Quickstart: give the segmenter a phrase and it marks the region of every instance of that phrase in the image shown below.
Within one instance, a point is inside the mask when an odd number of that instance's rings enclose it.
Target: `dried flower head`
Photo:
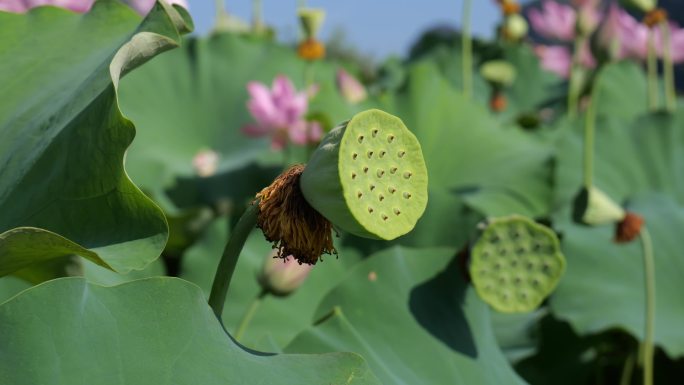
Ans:
[[[305,168],[305,165],[295,165],[277,177],[271,185],[265,188],[256,195],[255,201],[259,208],[257,226],[263,231],[265,238],[273,244],[274,249],[278,250],[277,257],[284,258],[291,254],[299,263],[314,265],[323,254],[336,254],[332,239],[332,224],[308,204],[299,186],[300,177]]]
[[[640,216],[632,212],[628,211],[622,221],[618,222],[616,225],[615,242],[620,243],[627,243],[632,241],[639,235],[644,222],[644,219]]]
[[[644,17],[643,23],[650,28],[652,28],[658,25],[663,22],[667,21],[668,17],[667,12],[661,8],[657,8],[647,13]]]
[[[298,49],[298,56],[305,60],[311,61],[318,60],[322,59],[325,55],[325,47],[323,43],[319,41],[314,38],[310,38],[303,41],[299,44]]]
[[[519,3],[518,3],[514,1],[505,1],[501,3],[501,9],[503,14],[506,15],[516,14],[520,13],[521,8]]]
[[[506,110],[507,105],[507,101],[506,97],[503,93],[499,92],[494,92],[491,97],[490,100],[490,109],[494,112],[502,112]]]

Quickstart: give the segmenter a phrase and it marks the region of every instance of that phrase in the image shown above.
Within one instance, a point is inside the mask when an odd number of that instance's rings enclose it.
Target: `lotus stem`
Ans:
[[[643,253],[645,285],[646,312],[644,338],[641,348],[643,364],[643,385],[653,385],[654,363],[654,340],[656,297],[656,286],[655,263],[651,237],[645,225],[641,230],[640,237]]]
[[[583,159],[584,185],[587,190],[591,189],[593,182],[593,168],[594,146],[594,138],[596,115],[596,101],[597,103],[600,88],[598,82],[593,85],[593,87],[586,113],[585,118],[584,147]]]
[[[620,381],[620,385],[629,385],[631,384],[633,369],[634,371],[635,357],[634,353],[630,353],[625,361],[622,372]]]
[[[237,223],[225,248],[216,272],[208,302],[217,317],[221,319],[222,312],[229,287],[239,256],[247,238],[257,222],[257,215],[259,210],[257,204],[253,204],[248,207]]]
[[[659,103],[658,88],[657,60],[655,46],[654,30],[650,27],[648,34],[648,46],[647,63],[649,106],[650,111],[656,111]]]
[[[575,118],[578,110],[578,103],[581,92],[581,87],[579,74],[580,64],[580,58],[581,48],[584,43],[585,37],[580,34],[574,40],[573,54],[570,72],[567,106],[568,114],[570,118]]]
[[[672,55],[671,34],[670,26],[666,20],[660,23],[662,36],[663,52],[664,77],[666,102],[666,108],[668,112],[674,112],[676,109],[676,96],[674,71]]]
[[[261,0],[253,0],[253,32],[260,33],[263,29],[263,8]]]
[[[266,291],[262,290],[252,301],[248,309],[242,318],[238,326],[234,335],[235,340],[239,342],[250,324],[256,312],[267,293]]]
[[[464,0],[463,4],[462,15],[462,64],[463,92],[468,99],[472,96],[473,91],[472,68],[473,59],[472,58],[472,48],[471,25],[471,12],[472,0]]]

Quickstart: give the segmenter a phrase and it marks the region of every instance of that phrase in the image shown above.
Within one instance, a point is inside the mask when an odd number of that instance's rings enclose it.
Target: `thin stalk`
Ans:
[[[630,385],[631,383],[632,375],[634,368],[635,361],[635,357],[633,353],[628,355],[623,368],[621,376],[620,385]]]
[[[672,55],[671,34],[669,23],[666,20],[660,23],[662,37],[663,51],[664,79],[665,87],[666,105],[667,111],[674,112],[676,108],[676,95],[674,71]]]
[[[581,87],[579,74],[580,66],[580,58],[581,48],[586,38],[580,34],[578,34],[574,41],[573,53],[570,73],[567,106],[568,114],[570,118],[575,118],[577,114],[579,98],[581,93]]]
[[[298,3],[298,9],[301,9],[306,7],[306,0],[298,0],[297,5]]]
[[[654,362],[654,338],[655,320],[656,298],[656,286],[655,263],[651,237],[645,225],[641,230],[640,237],[643,252],[645,287],[646,311],[644,339],[642,347],[643,357],[643,385],[653,385]]]
[[[472,95],[473,91],[472,68],[473,65],[472,52],[471,21],[471,12],[472,0],[464,0],[463,4],[462,15],[462,67],[463,89],[464,95],[469,99]]]
[[[263,29],[263,8],[261,0],[253,0],[253,32],[260,33]]]
[[[649,109],[653,111],[657,110],[659,102],[658,87],[657,60],[655,46],[654,30],[650,27],[648,34],[648,38],[647,70],[648,78],[649,100]]]
[[[584,177],[584,185],[587,190],[590,189],[593,183],[593,168],[594,146],[594,138],[596,115],[596,104],[598,99],[599,89],[599,84],[597,81],[593,87],[586,113],[585,118],[583,165]]]
[[[241,251],[249,234],[256,225],[258,211],[259,211],[257,203],[249,206],[237,223],[224,250],[216,272],[208,302],[217,317],[221,319],[222,312],[230,282],[233,274]]]
[[[243,316],[234,335],[235,340],[239,342],[250,324],[252,319],[260,305],[267,293],[267,292],[262,290],[253,300],[245,314]]]

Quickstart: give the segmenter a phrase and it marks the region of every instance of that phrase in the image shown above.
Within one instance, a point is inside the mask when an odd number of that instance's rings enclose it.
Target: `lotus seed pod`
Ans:
[[[510,313],[531,311],[538,307],[542,302],[555,288],[565,270],[565,260],[560,250],[558,238],[553,231],[522,216],[511,216],[493,220],[487,227],[471,251],[470,273],[474,287],[481,298],[499,312]]]
[[[517,76],[516,68],[509,63],[503,60],[492,60],[487,62],[480,67],[480,73],[483,78],[493,84],[504,87],[512,84]]]
[[[298,11],[299,19],[304,32],[305,40],[312,39],[316,39],[318,33],[325,19],[325,11],[321,9],[307,8],[303,8]]]
[[[503,32],[503,36],[507,39],[513,41],[518,41],[522,39],[527,35],[529,27],[526,20],[521,15],[517,14],[507,15],[504,21],[502,28]]]
[[[576,222],[588,225],[600,225],[613,223],[621,221],[625,217],[626,213],[624,209],[610,198],[607,194],[594,186],[589,189],[583,188],[575,198],[573,212],[573,218]]]
[[[419,142],[399,118],[379,110],[368,110],[355,115],[351,120],[335,128],[328,133],[312,156],[301,177],[300,187],[309,204],[337,227],[358,236],[375,239],[391,240],[409,232],[424,212],[427,202],[428,175]]]

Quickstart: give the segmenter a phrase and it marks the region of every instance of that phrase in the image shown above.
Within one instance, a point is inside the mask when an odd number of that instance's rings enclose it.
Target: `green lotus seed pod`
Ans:
[[[555,288],[565,270],[565,260],[560,250],[558,238],[553,231],[524,217],[518,215],[496,219],[489,224],[471,250],[470,273],[474,287],[481,298],[499,312],[510,313],[531,311],[538,307],[542,302]]]
[[[625,217],[626,213],[624,209],[610,198],[607,194],[595,187],[592,187],[588,190],[583,187],[574,200],[573,218],[576,222],[588,225],[599,225],[615,223],[620,221]]]
[[[386,240],[391,240],[409,232],[424,212],[428,197],[427,192],[428,176],[420,144],[399,118],[379,110],[368,110],[355,115],[351,120],[337,127],[328,133],[312,156],[301,177],[300,186],[308,203],[338,228],[362,237]]]
[[[507,15],[503,24],[503,30],[504,36],[508,39],[513,41],[517,41],[523,39],[527,35],[529,27],[527,21],[521,15],[517,14]]]
[[[485,63],[480,67],[480,75],[486,80],[497,85],[503,86],[507,86],[511,85],[517,76],[517,72],[515,67],[509,63],[503,60],[493,60]]]
[[[325,19],[325,11],[321,9],[307,8],[303,8],[298,11],[299,20],[305,35],[305,39],[315,39]]]
[[[620,2],[623,7],[641,10],[644,12],[648,12],[654,10],[657,6],[657,0],[620,0]]]

